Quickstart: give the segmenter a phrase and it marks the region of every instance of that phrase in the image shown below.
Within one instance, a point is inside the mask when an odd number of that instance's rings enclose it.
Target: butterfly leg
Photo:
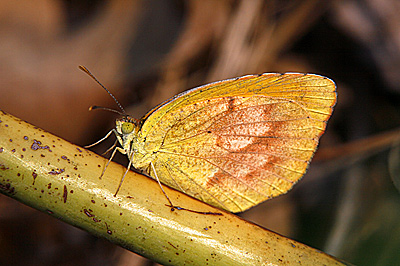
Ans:
[[[101,179],[105,172],[108,166],[112,160],[115,155],[115,154],[117,150],[123,154],[126,154],[125,150],[121,149],[123,148],[117,147],[116,147],[113,152],[106,165],[103,170],[103,171],[99,178]]]
[[[101,179],[105,172],[109,164],[113,158],[117,150],[118,149],[121,153],[126,154],[124,150],[119,148],[115,148],[113,152],[103,171],[99,178]],[[117,134],[114,128],[113,130],[109,131],[103,138],[92,144],[83,147],[88,148],[89,148],[94,146],[98,144],[106,139],[114,132]],[[116,146],[117,141],[104,153],[103,154],[107,153]]]
[[[107,153],[116,147],[118,140],[116,140],[112,146],[103,153],[101,154],[103,155],[107,154]]]
[[[175,208],[177,209],[181,208],[179,207],[174,206],[164,190],[162,186],[161,182],[160,182],[158,177],[153,163],[151,161],[150,163],[151,167],[158,183],[163,193],[167,199],[169,203],[169,207],[171,207],[172,212]]]
[[[124,180],[126,175],[130,169],[130,168],[132,164],[132,158],[134,154],[134,152],[132,152],[129,156],[129,163],[125,172],[122,178],[114,195],[114,197],[116,196],[120,189]],[[117,150],[123,154],[126,154],[126,151],[123,149],[119,147],[116,147],[115,150],[114,150],[111,158],[114,156]],[[111,160],[112,159],[110,159],[108,163],[107,162],[107,166]]]
[[[154,166],[152,162],[150,162],[151,167],[153,171],[155,177],[163,193],[167,199],[169,203],[169,205],[165,205],[171,208],[171,211],[178,210],[183,210],[199,214],[208,215],[222,215],[222,213],[208,212],[203,212],[192,210],[177,206],[173,205],[172,202],[165,192],[161,183],[158,177]]]
[[[92,144],[84,146],[84,148],[89,148],[94,146],[98,144],[106,139],[114,132],[116,132],[114,128],[113,130],[110,130],[103,138]]]

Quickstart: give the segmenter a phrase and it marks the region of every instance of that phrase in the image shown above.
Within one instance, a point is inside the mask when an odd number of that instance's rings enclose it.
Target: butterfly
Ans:
[[[115,132],[120,147],[115,147],[111,160],[116,151],[126,154],[129,159],[128,171],[131,166],[140,170],[147,171],[151,177],[164,184],[209,204],[231,212],[242,212],[264,201],[285,193],[290,190],[304,174],[313,156],[336,103],[336,85],[331,79],[314,74],[288,73],[283,74],[266,73],[258,75],[249,75],[207,84],[181,93],[155,107],[140,119],[135,119],[127,115],[113,95],[106,89],[123,111],[122,116],[116,120],[116,127],[95,145]],[[87,69],[80,67],[97,81]]]

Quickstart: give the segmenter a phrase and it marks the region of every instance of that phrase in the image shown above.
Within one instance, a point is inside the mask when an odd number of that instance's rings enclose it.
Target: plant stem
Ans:
[[[51,215],[100,237],[104,237],[116,244],[165,265],[292,265],[296,264],[309,265],[345,265],[338,260],[324,253],[245,221],[234,215],[212,207],[165,186],[165,190],[173,203],[186,209],[207,212],[221,213],[223,215],[208,215],[182,210],[173,211],[164,205],[168,203],[156,181],[130,170],[118,194],[114,196],[115,191],[125,170],[122,166],[112,162],[108,167],[103,177],[98,179],[108,160],[18,119],[0,110],[0,192],[28,205]]]

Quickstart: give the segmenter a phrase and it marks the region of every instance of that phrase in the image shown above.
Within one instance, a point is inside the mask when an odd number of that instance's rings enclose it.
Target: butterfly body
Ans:
[[[120,151],[127,155],[133,167],[143,170],[152,165],[155,171],[149,171],[150,175],[165,184],[210,204],[234,212],[243,211],[263,201],[287,192],[303,175],[316,149],[320,137],[324,131],[336,100],[335,83],[328,78],[311,74],[288,73],[253,75],[212,83],[181,93],[153,109],[140,120],[136,120],[127,116],[116,121],[117,138],[121,146]]]
[[[130,161],[134,168],[141,170],[143,170],[149,166],[149,162],[153,160],[151,157],[152,153],[145,149],[145,142],[141,139],[139,120],[132,118],[128,116],[125,116],[116,120],[116,126],[115,130],[117,139],[121,146],[119,149],[120,152],[127,155]]]

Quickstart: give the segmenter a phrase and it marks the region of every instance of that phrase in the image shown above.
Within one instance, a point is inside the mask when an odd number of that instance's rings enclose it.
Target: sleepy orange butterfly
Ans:
[[[183,92],[157,106],[139,120],[127,116],[122,107],[123,117],[116,120],[116,127],[94,146],[114,132],[121,147],[115,149],[112,156],[118,151],[128,156],[130,166],[140,170],[148,169],[151,177],[169,186],[219,208],[234,212],[242,212],[266,200],[285,193],[303,176],[319,142],[336,102],[336,87],[333,81],[325,77],[313,74],[288,73],[282,74],[266,73],[258,75],[250,75],[212,83]],[[94,78],[85,67],[79,67]]]

